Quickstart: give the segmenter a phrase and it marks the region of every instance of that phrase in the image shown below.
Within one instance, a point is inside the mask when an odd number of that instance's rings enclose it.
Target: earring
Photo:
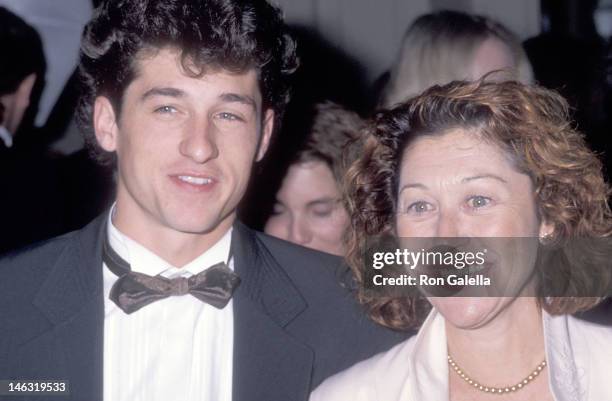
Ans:
[[[550,233],[546,233],[540,236],[539,239],[540,244],[545,245],[549,244],[552,241],[553,237],[552,233],[548,232]]]

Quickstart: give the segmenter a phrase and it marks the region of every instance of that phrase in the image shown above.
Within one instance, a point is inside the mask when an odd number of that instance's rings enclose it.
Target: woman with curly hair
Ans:
[[[531,274],[523,276],[525,282],[515,292],[488,296],[440,297],[427,294],[411,297],[371,290],[367,247],[373,237],[389,235],[398,238],[531,238],[556,252],[564,252],[580,239],[606,239],[612,233],[611,212],[608,204],[609,188],[602,177],[601,164],[569,122],[566,101],[554,92],[516,82],[481,82],[457,82],[432,88],[393,109],[378,113],[367,129],[365,151],[348,172],[348,204],[352,220],[349,235],[349,263],[360,287],[359,297],[374,321],[395,329],[420,328],[417,335],[386,352],[358,364],[324,382],[311,396],[311,401],[329,401],[518,400],[599,401],[612,399],[608,369],[612,356],[612,328],[586,322],[571,315],[594,307],[610,289],[610,262],[597,263],[597,254],[579,254],[580,265],[569,258],[553,258],[542,271],[534,260]],[[558,288],[566,288],[565,292],[545,290],[551,275]],[[573,267],[570,274],[562,274],[564,261]]]

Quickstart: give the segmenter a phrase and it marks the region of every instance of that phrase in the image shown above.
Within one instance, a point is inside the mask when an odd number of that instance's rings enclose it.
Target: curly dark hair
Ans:
[[[221,68],[234,72],[243,72],[253,69],[257,71],[264,109],[273,108],[278,123],[290,98],[288,77],[296,70],[298,63],[295,50],[295,43],[288,33],[279,9],[262,0],[106,0],[100,4],[84,31],[81,48],[79,71],[83,89],[77,111],[77,119],[91,154],[102,164],[114,164],[115,154],[102,151],[97,144],[92,124],[93,106],[96,97],[103,95],[109,98],[117,115],[120,115],[123,93],[135,76],[135,63],[137,54],[144,50],[172,47],[181,50],[181,65],[190,76],[199,77],[211,69]]]
[[[554,226],[552,241],[561,244],[573,238],[609,237],[612,233],[612,215],[608,202],[610,190],[603,177],[601,162],[587,146],[583,136],[572,127],[569,120],[567,102],[557,93],[543,88],[510,81],[499,83],[483,81],[475,82],[455,82],[442,86],[434,86],[418,96],[392,109],[378,112],[367,127],[365,147],[361,158],[352,165],[347,175],[347,202],[352,221],[348,236],[348,261],[361,288],[359,298],[367,307],[372,318],[383,325],[398,329],[417,328],[428,306],[423,297],[385,297],[368,293],[364,282],[366,263],[366,240],[376,236],[395,235],[395,220],[401,159],[404,149],[418,137],[440,135],[453,129],[466,129],[497,145],[514,160],[519,170],[530,176],[534,185],[534,199],[540,217]],[[559,297],[538,300],[542,307],[552,314],[573,313],[591,308],[599,302],[601,298]],[[607,263],[597,271],[585,268],[572,272],[571,288],[592,289],[610,282],[610,272]]]

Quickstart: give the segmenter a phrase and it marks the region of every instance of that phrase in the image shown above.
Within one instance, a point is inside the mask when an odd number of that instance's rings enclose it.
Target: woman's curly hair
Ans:
[[[365,144],[361,158],[354,163],[348,171],[346,188],[347,206],[352,219],[348,240],[348,261],[360,286],[359,300],[367,306],[370,316],[379,323],[397,329],[417,328],[429,306],[423,297],[410,297],[374,296],[365,290],[364,275],[367,239],[383,236],[395,235],[395,221],[399,173],[404,149],[416,138],[429,135],[440,135],[453,129],[465,129],[498,146],[510,156],[518,169],[531,177],[535,189],[534,198],[540,218],[554,226],[553,241],[561,244],[572,238],[609,237],[612,231],[611,214],[608,202],[610,190],[603,177],[601,162],[587,146],[583,136],[573,128],[569,119],[567,102],[553,91],[512,81],[498,83],[482,80],[475,82],[455,82],[442,86],[435,86],[395,108],[377,113],[367,126]],[[541,306],[552,314],[574,313],[595,306],[601,298],[559,297],[540,299]],[[571,274],[572,288],[589,288],[609,279],[610,271],[582,270]]]

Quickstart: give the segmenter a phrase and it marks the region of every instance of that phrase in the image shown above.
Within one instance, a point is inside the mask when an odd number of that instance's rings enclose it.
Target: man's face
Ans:
[[[107,98],[100,97],[96,100],[94,118],[97,140],[106,151],[116,151],[118,163],[118,185],[115,224],[125,233],[137,239],[159,236],[160,230],[168,235],[181,234],[212,234],[211,237],[220,237],[233,223],[236,207],[245,192],[253,161],[260,159],[266,150],[273,124],[273,112],[269,110],[262,114],[262,100],[256,72],[252,70],[242,74],[235,74],[222,70],[208,71],[201,79],[186,76],[180,64],[180,52],[165,47],[152,55],[140,57],[137,62],[136,77],[125,90],[120,116],[118,120]]]

